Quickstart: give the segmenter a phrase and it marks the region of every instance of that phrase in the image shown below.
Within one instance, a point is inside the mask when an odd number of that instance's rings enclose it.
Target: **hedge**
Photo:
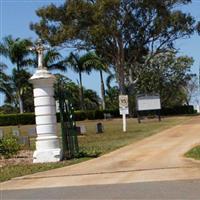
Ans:
[[[23,114],[1,114],[0,117],[0,126],[19,125],[22,125],[35,124],[35,115],[32,113],[25,113]]]
[[[32,113],[27,113],[23,114],[1,114],[0,117],[0,126],[19,125],[35,124],[35,115]],[[102,119],[104,118],[104,114],[109,113],[113,118],[117,118],[120,117],[119,110],[117,109],[115,110],[103,110],[105,111],[100,110],[82,111],[75,111],[75,120],[78,121],[87,120],[85,119],[93,120],[98,119]],[[171,115],[190,114],[195,114],[196,112],[193,107],[194,106],[175,106],[177,107],[169,108],[162,108],[161,113],[161,115]],[[60,115],[61,114],[57,113],[57,121],[60,122]],[[153,112],[149,111],[144,114],[153,114],[151,113]]]
[[[189,114],[195,114],[197,113],[196,109],[195,111],[193,106],[176,106],[172,108],[162,108],[161,113],[161,115],[166,115],[164,116],[169,115],[174,115]]]

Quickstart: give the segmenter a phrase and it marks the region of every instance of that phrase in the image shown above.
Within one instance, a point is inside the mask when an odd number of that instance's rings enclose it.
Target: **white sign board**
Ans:
[[[129,109],[127,108],[120,108],[119,112],[120,110],[120,115],[127,114],[128,116],[129,112]]]
[[[154,95],[156,96],[143,96],[137,97],[137,109],[138,111],[153,110],[160,110],[161,108],[160,98],[159,95]]]
[[[128,95],[119,95],[119,108],[128,108]]]
[[[128,101],[128,95],[119,95],[119,107],[120,113],[121,115],[125,114],[129,114]]]

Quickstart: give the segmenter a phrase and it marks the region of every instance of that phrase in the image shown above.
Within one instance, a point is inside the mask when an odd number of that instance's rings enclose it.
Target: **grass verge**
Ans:
[[[200,160],[200,145],[198,146],[197,146],[193,148],[185,154],[186,157],[191,158],[198,160]]]
[[[12,178],[22,176],[44,171],[53,169],[63,167],[81,162],[88,160],[90,158],[79,158],[81,159],[76,159],[64,161],[56,163],[52,163],[36,164],[25,164],[9,165],[5,166],[0,169],[0,182],[6,181],[11,179]]]

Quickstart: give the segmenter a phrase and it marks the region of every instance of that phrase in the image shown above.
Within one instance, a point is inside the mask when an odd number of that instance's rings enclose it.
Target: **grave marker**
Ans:
[[[19,129],[12,129],[12,135],[16,137],[19,137],[20,136],[20,132]]]
[[[0,129],[0,139],[4,138],[3,137],[3,129]]]

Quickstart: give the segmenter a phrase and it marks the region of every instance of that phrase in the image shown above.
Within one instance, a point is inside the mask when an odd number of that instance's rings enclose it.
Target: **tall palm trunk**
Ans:
[[[24,112],[23,103],[21,92],[21,85],[19,81],[18,85],[18,89],[17,87],[18,91],[18,99],[20,114],[22,114]],[[17,71],[18,75],[20,71],[20,66],[18,62],[17,64]]]
[[[100,74],[101,84],[101,89],[102,103],[102,107],[104,111],[106,107],[105,102],[105,88],[104,83],[102,70],[100,70]]]
[[[24,111],[22,98],[20,92],[19,92],[18,96],[18,100],[20,112],[21,115]]]
[[[82,79],[82,74],[83,73],[79,72],[79,76],[80,88],[80,100],[81,110],[84,110],[84,101],[83,92]]]

